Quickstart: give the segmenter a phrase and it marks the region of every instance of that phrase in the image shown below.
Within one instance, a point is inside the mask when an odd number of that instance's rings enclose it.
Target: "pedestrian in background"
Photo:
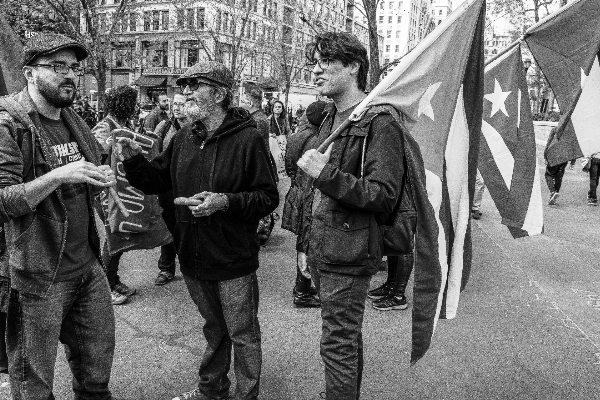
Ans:
[[[287,116],[284,105],[281,101],[277,100],[273,103],[273,112],[269,118],[269,132],[271,137],[275,137],[283,135],[287,136],[290,135],[291,131],[290,125]]]
[[[258,399],[262,359],[261,333],[258,318],[259,289],[256,274],[259,264],[259,241],[256,233],[259,221],[278,206],[278,192],[273,178],[265,144],[247,110],[230,106],[234,81],[232,72],[222,64],[214,61],[203,61],[189,68],[177,81],[186,97],[186,114],[190,122],[178,132],[163,153],[151,163],[142,156],[140,147],[130,140],[121,138],[126,175],[132,185],[148,194],[158,194],[172,189],[176,200],[176,246],[186,286],[204,321],[203,331],[206,344],[199,371],[200,382],[196,388],[175,398],[181,400],[227,399],[229,395],[230,381],[227,375],[230,367],[233,346],[236,387],[233,400]]]
[[[153,132],[161,121],[168,120],[169,117],[167,112],[169,109],[170,100],[167,95],[163,93],[157,94],[155,93],[153,100],[155,106],[149,114],[145,117],[144,122],[144,130],[147,132]]]
[[[322,101],[318,101],[311,104],[301,118],[297,133],[291,135],[287,143],[285,160],[286,172],[291,181],[290,189],[286,195],[282,219],[282,228],[290,231],[296,234],[296,278],[293,290],[293,303],[295,307],[320,307],[320,302],[316,289],[312,285],[312,281],[306,258],[308,247],[308,239],[310,231],[310,221],[312,217],[312,205],[313,197],[312,178],[303,171],[298,169],[297,163],[300,158],[307,150],[318,148],[317,132],[326,115],[323,111],[326,103]]]
[[[471,215],[473,219],[478,220],[481,218],[482,213],[480,210],[483,195],[486,187],[483,178],[478,169],[477,171],[475,183],[475,188],[474,192],[473,203],[471,211]]]
[[[184,112],[186,97],[179,93],[174,95],[172,103],[173,116],[169,120],[161,121],[154,131],[159,140],[159,152],[162,153],[168,146],[177,132],[187,123],[187,117]],[[173,242],[160,246],[160,256],[158,262],[159,273],[155,279],[154,284],[160,286],[164,285],[173,279],[175,275],[176,265],[176,250]],[[162,217],[170,233],[174,235],[175,223],[176,222],[173,190],[158,194],[158,200],[162,210]]]
[[[600,175],[600,152],[590,155],[589,168],[589,174],[590,188],[588,194],[588,205],[593,206],[598,206],[597,193],[597,189],[599,181]]]
[[[544,152],[544,156],[546,163],[545,179],[550,193],[548,205],[557,205],[563,178],[568,161],[551,167],[548,161],[548,152],[551,146],[553,146],[559,140],[556,136],[556,127],[551,129]]]

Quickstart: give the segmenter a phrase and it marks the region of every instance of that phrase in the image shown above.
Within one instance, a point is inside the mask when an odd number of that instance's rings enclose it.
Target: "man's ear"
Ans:
[[[28,83],[34,83],[33,69],[29,66],[25,66],[22,68],[22,72]]]
[[[356,62],[352,62],[350,65],[351,69],[351,74],[353,75],[357,75],[359,70],[360,70],[360,63]]]

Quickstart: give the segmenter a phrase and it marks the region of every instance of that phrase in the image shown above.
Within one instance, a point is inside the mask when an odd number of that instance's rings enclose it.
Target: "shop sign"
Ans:
[[[147,68],[144,68],[143,74],[146,75],[182,75],[187,70],[184,68],[162,67],[151,67]]]

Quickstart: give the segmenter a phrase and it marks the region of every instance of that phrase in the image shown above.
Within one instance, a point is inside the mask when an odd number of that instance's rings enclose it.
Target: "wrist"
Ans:
[[[221,201],[222,205],[220,208],[220,211],[227,211],[229,207],[229,200],[227,196],[224,194],[222,193],[218,195],[221,197]]]

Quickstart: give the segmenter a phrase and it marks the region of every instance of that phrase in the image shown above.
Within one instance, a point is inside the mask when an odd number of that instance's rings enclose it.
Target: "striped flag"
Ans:
[[[3,95],[19,91],[27,84],[19,66],[20,55],[22,51],[22,45],[18,37],[13,31],[0,12],[0,42],[2,45],[0,48],[0,95]]]
[[[597,128],[600,124],[600,82],[600,66],[598,57],[600,48],[600,2],[596,0],[577,0],[531,27],[525,34],[525,41],[552,88],[562,113],[557,132],[559,140],[548,149],[548,161],[552,166],[569,160],[600,151],[600,142]]]
[[[411,51],[380,83],[354,111],[350,118],[360,118],[361,113],[368,107],[386,104],[392,105],[402,116],[410,127],[411,135],[405,136],[405,149],[418,215],[418,221],[415,244],[415,255],[411,363],[418,361],[428,351],[438,318],[455,318],[460,293],[468,279],[471,263],[470,207],[473,195],[482,116],[484,63],[483,58],[485,0],[467,0]]]
[[[520,44],[519,42],[486,65],[482,129],[482,140],[480,144],[478,167],[487,186],[491,196],[502,217],[502,223],[506,225],[515,238],[543,233],[543,210],[539,171],[537,163],[535,137],[528,96],[528,90],[522,61]]]

